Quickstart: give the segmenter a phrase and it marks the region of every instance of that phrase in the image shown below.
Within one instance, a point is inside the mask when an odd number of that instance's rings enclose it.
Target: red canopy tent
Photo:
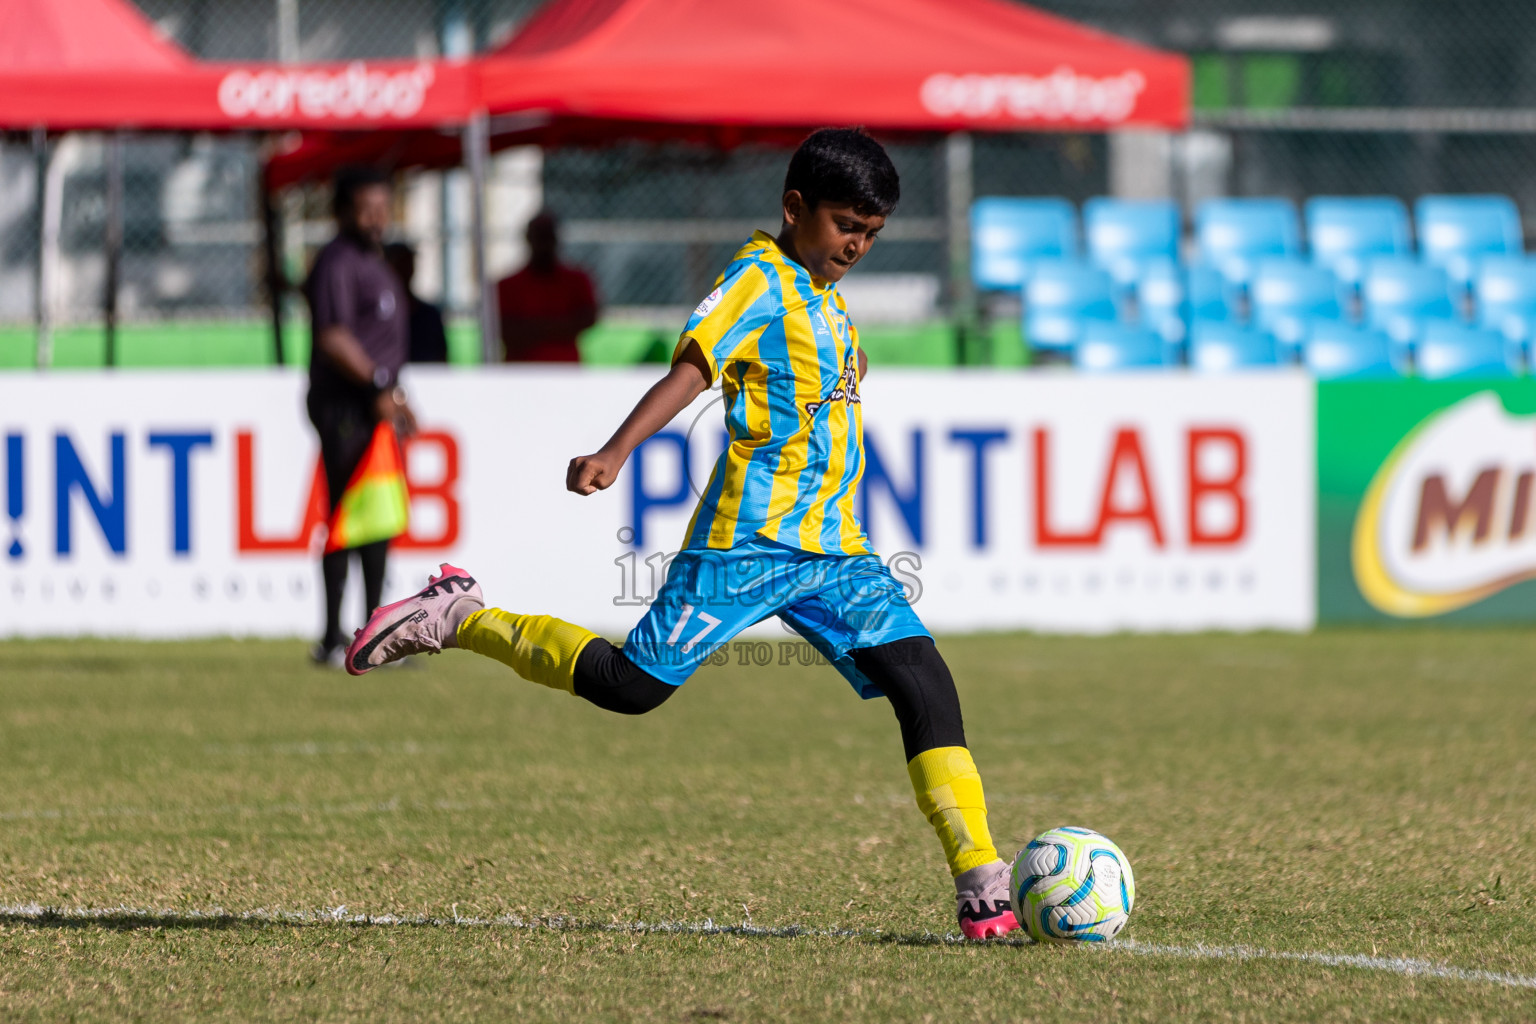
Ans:
[[[794,141],[816,126],[858,123],[885,133],[950,133],[962,131],[1098,131],[1135,127],[1183,128],[1189,116],[1190,74],[1188,59],[1115,37],[1007,0],[779,0],[749,4],[722,4],[715,0],[551,0],[504,45],[474,62],[480,111],[463,137],[496,148],[523,143],[556,144],[610,141],[622,137],[688,138],[728,147],[749,140]],[[327,175],[342,164],[367,161],[403,166],[484,166],[485,151],[462,152],[459,137],[442,132],[408,131],[361,135],[341,132],[307,135],[295,149],[272,158],[265,176],[269,189]],[[494,323],[487,282],[481,279],[481,322],[489,356]]]
[[[32,129],[40,143],[47,131],[108,130],[222,131],[321,128],[393,128],[465,123],[477,108],[474,75],[464,62],[405,61],[312,65],[202,63],[162,37],[136,7],[122,0],[5,0],[0,6],[0,129]],[[43,188],[38,335],[39,365],[47,364],[51,331],[52,282],[56,268],[63,185],[56,171],[47,173]],[[120,249],[121,149],[116,142],[109,148],[106,316],[108,363],[112,361],[116,311],[116,274]],[[275,280],[275,258],[269,214],[268,237],[269,280]],[[274,317],[274,343],[282,360],[280,317]]]
[[[856,123],[890,131],[1019,130],[1100,130],[1131,126],[1183,127],[1188,117],[1189,76],[1187,59],[1132,43],[1005,0],[788,0],[767,4],[720,4],[709,0],[555,0],[480,66],[482,101],[489,112],[538,111],[550,118],[544,131],[574,131],[584,122],[606,132],[612,124],[735,127],[745,136],[768,129]]]
[[[475,108],[474,77],[464,63],[404,61],[317,65],[202,63],[159,36],[151,22],[124,0],[7,0],[0,8],[0,128],[218,130],[420,126],[463,122]]]
[[[476,61],[480,105],[492,118],[492,144],[596,142],[621,137],[682,137],[728,145],[751,139],[790,140],[824,124],[859,124],[887,132],[1019,131],[1099,131],[1131,127],[1184,128],[1189,118],[1190,73],[1187,58],[1130,42],[1006,0],[777,0],[772,4],[720,4],[714,0],[552,0],[503,46]],[[268,181],[274,188],[325,175],[341,164],[369,158],[416,166],[450,166],[459,162],[458,138],[421,131],[367,139],[316,133],[269,164]]]

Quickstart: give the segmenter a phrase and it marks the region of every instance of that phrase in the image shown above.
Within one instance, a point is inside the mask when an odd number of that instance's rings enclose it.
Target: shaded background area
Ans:
[[[975,137],[974,195],[1174,195],[1188,212],[1202,199],[1223,195],[1393,194],[1405,199],[1437,191],[1507,193],[1536,224],[1536,7],[1514,0],[1329,3],[1317,0],[1043,0],[1045,10],[1193,57],[1196,127],[1182,136],[1034,134]],[[608,309],[605,326],[639,337],[674,326],[751,227],[772,224],[785,152],[755,145],[720,153],[688,145],[634,143],[605,149],[517,150],[496,156],[489,199],[491,271],[504,274],[522,262],[521,225],[544,202],[566,217],[570,256],[592,269]],[[264,361],[257,185],[261,140],[253,137],[130,136],[125,140],[125,246],[120,297],[125,357],[132,358],[138,326],[150,330],[145,358],[197,363],[208,338],[220,337],[217,361]],[[539,5],[533,0],[136,0],[160,29],[197,56],[212,59],[334,60],[466,54],[492,48]],[[909,326],[942,321],[954,311],[947,290],[942,141],[910,138],[892,147],[905,184],[901,217],[849,291],[857,316]],[[65,195],[58,360],[91,360],[104,280],[105,140],[77,134],[59,142]],[[13,132],[0,140],[0,365],[29,365],[30,325],[37,308],[39,162],[35,138]],[[468,189],[462,172],[410,174],[399,197],[401,235],[421,247],[419,290],[461,316],[473,312]],[[297,279],[327,234],[325,189],[311,187],[285,197],[287,272]],[[467,335],[455,350],[475,351]]]

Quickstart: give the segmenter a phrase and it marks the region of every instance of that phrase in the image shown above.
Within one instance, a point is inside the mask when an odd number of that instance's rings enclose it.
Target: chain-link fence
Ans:
[[[39,163],[29,142],[12,137],[7,139],[0,138],[0,323],[32,320],[36,300],[38,243],[40,235]]]
[[[1035,0],[1039,7],[1159,46],[1188,53],[1192,60],[1196,132],[1175,151],[1175,190],[1188,206],[1212,195],[1282,195],[1298,200],[1318,194],[1389,194],[1405,199],[1434,192],[1500,192],[1515,197],[1529,227],[1536,224],[1536,180],[1527,172],[1536,149],[1536,5],[1518,0],[1358,0],[1346,5],[1314,0]]]
[[[1536,5],[1517,0],[1360,0],[1347,6],[1318,0],[1037,0],[1055,13],[1192,56],[1196,118],[1190,134],[1128,147],[1099,135],[984,135],[973,140],[973,195],[1174,194],[1188,210],[1215,195],[1393,194],[1408,200],[1429,192],[1501,192],[1516,198],[1528,226],[1536,225],[1536,177],[1526,173],[1536,155]],[[651,310],[658,323],[694,302],[752,227],[772,227],[787,150],[754,145],[723,152],[682,144],[623,143],[611,147],[502,155],[493,163],[489,269],[503,274],[521,261],[520,226],[543,203],[564,217],[569,256],[592,270],[609,310]],[[262,320],[261,225],[257,196],[260,140],[249,136],[128,135],[123,144],[124,246],[117,300],[122,322]],[[496,44],[538,5],[538,0],[135,0],[161,30],[200,58],[308,60],[424,56],[482,50]],[[108,139],[91,133],[49,139],[56,159],[45,166],[32,135],[0,137],[0,332],[22,330],[38,315],[40,199],[49,165],[63,194],[60,259],[51,286],[59,324],[96,322],[104,306]],[[898,140],[890,148],[904,180],[900,212],[849,289],[870,288],[868,307],[899,319],[937,319],[951,312],[943,140]],[[412,175],[401,192],[401,231],[421,248],[421,290],[462,315],[472,312],[466,181],[454,173]],[[283,203],[289,273],[296,277],[327,232],[324,189],[310,189]]]
[[[539,4],[539,0],[134,0],[162,31],[198,57],[213,60],[323,61],[464,55],[501,40]]]
[[[789,150],[755,145],[724,153],[691,146],[630,144],[595,150],[570,150],[552,153],[545,160],[544,201],[565,219],[570,256],[593,269],[608,303],[618,306],[691,306],[711,288],[714,277],[754,229],[776,229],[780,215],[778,202]],[[900,213],[870,255],[864,274],[896,275],[909,283],[914,275],[935,275],[944,262],[944,202],[942,158],[937,145],[896,143],[888,147],[903,179]]]
[[[248,140],[207,136],[136,135],[123,138],[121,223],[123,244],[116,303],[124,319],[175,315],[191,311],[229,315],[246,315],[258,302],[259,241],[255,184],[257,168],[255,150]],[[61,323],[88,321],[100,317],[106,288],[107,164],[111,136],[79,132],[43,141],[13,137],[0,144],[0,315],[6,321],[31,319],[37,302],[41,196],[49,172],[61,178],[62,214],[59,230],[59,265],[54,290]],[[40,157],[44,146],[51,152],[47,166]]]

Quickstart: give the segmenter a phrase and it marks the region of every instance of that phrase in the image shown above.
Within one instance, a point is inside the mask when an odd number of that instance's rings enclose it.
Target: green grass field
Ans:
[[[1512,631],[1380,632],[1100,639],[1005,636],[947,639],[999,842],[1011,850],[1050,825],[1085,824],[1116,838],[1136,867],[1140,897],[1124,943],[1105,949],[943,943],[954,909],[938,845],[914,808],[889,707],[858,701],[829,668],[707,669],[655,715],[627,720],[519,680],[496,664],[456,653],[360,679],[308,667],[298,643],[13,642],[0,645],[0,943],[0,1017],[9,1020],[933,1020],[1530,1020],[1536,1017],[1536,634]],[[344,905],[346,914],[432,916],[445,924],[275,923],[192,913],[325,912]],[[845,935],[670,934],[632,930],[633,922],[707,922],[851,930]],[[1235,947],[1296,954],[1364,954],[1365,964],[1233,955]],[[25,908],[131,908],[94,923]],[[1404,974],[1400,956],[1460,970],[1440,977]]]

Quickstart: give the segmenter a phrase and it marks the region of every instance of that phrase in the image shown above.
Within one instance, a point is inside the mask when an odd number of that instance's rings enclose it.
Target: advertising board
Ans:
[[[874,543],[934,631],[1025,629],[1060,631],[1310,628],[1315,618],[1313,383],[1303,376],[1275,372],[1217,377],[875,370],[863,385],[867,470],[857,505]],[[0,635],[313,635],[321,622],[317,559],[326,509],[300,373],[275,372],[131,372],[0,376],[6,522],[0,544]],[[611,489],[586,499],[563,491],[569,458],[596,449],[656,376],[655,370],[608,372],[553,368],[411,371],[407,379],[423,430],[405,451],[413,496],[411,532],[394,547],[387,596],[414,589],[441,560],[463,565],[480,577],[490,602],[512,609],[546,611],[616,636],[628,631],[654,593],[724,441],[717,393],[709,393],[639,450]]]
[[[1494,383],[1449,381],[1325,382],[1318,385],[1319,615],[1323,621],[1532,621],[1536,611],[1536,522],[1533,518],[1532,489],[1536,474],[1536,380],[1512,380]]]

